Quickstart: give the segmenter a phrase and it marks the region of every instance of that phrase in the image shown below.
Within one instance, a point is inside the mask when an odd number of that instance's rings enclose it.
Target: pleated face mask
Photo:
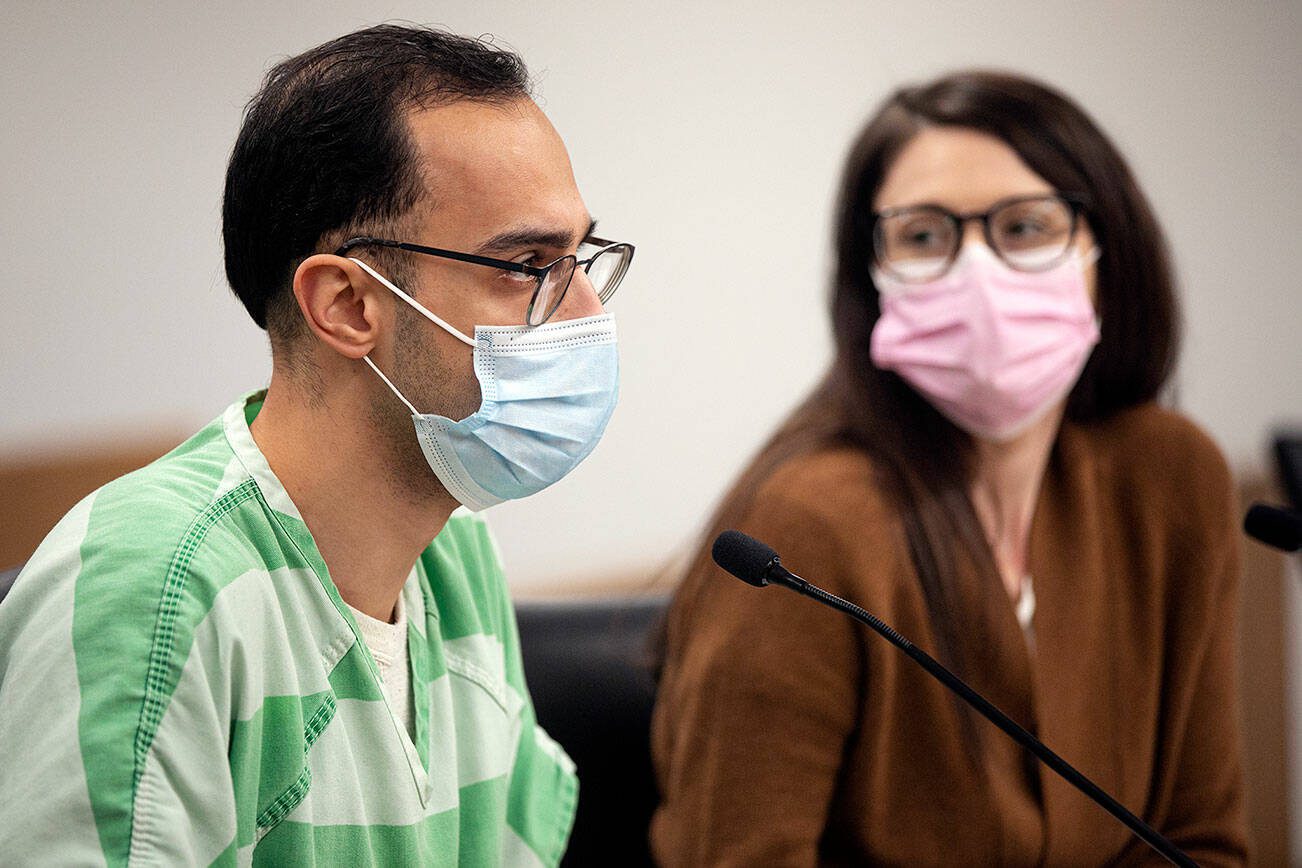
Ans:
[[[418,440],[431,469],[454,498],[475,512],[508,500],[528,497],[561,479],[585,459],[601,439],[618,398],[618,358],[614,317],[607,314],[534,326],[476,326],[473,340],[428,310],[361,260],[351,259],[433,323],[473,348],[473,361],[482,396],[480,409],[460,421],[418,411],[368,357],[363,359],[411,411]]]
[[[1011,440],[1033,424],[1072,389],[1101,333],[1085,282],[1085,268],[1099,255],[1096,249],[1083,256],[1074,253],[1049,271],[1030,273],[1013,270],[981,243],[966,246],[949,272],[926,283],[906,284],[874,268],[873,280],[879,286],[882,313],[871,335],[870,356],[879,368],[895,371],[956,425],[974,435],[997,441]]]

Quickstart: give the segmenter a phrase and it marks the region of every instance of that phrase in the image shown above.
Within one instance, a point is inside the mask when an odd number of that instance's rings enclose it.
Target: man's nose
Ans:
[[[557,321],[574,319],[602,314],[603,307],[587,273],[582,267],[577,265],[561,304],[551,319]]]

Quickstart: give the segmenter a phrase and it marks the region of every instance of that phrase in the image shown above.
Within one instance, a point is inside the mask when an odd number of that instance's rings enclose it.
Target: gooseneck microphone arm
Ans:
[[[925,670],[1060,776],[1106,810],[1171,863],[1181,866],[1198,866],[1195,861],[1048,747],[1036,737],[945,667],[877,617],[859,606],[817,587],[786,569],[773,549],[739,531],[729,530],[720,534],[714,543],[712,553],[714,561],[727,572],[756,587],[777,584],[845,613],[872,629],[919,664]]]

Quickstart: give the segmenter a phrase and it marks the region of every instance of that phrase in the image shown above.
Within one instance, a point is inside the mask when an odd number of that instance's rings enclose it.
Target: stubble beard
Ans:
[[[448,386],[459,381],[461,375],[453,370],[454,362],[439,347],[429,332],[437,327],[403,304],[397,312],[395,334],[394,371],[385,372],[420,413],[440,413],[456,420],[472,413],[478,405],[478,386],[476,381],[472,410],[460,412],[473,402],[466,390]],[[388,456],[386,486],[398,497],[410,504],[424,508],[445,505],[453,509],[459,504],[443,485],[430,466],[419,443],[409,410],[381,383],[384,394],[372,407],[372,423]]]

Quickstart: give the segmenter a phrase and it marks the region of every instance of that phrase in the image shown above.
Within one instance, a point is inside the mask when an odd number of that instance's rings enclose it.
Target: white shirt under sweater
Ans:
[[[1036,602],[1031,577],[1028,573],[1023,578],[1018,599],[1014,604],[1017,619],[1026,637],[1029,647],[1034,651],[1034,634],[1033,619],[1036,608]]]
[[[394,623],[386,623],[349,606],[380,673],[384,693],[407,732],[414,738],[413,708],[410,693],[410,678],[407,642],[407,619],[401,595],[399,595],[394,614]]]

